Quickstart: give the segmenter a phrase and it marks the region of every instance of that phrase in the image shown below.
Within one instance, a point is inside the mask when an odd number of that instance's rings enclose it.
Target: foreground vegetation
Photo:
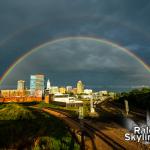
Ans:
[[[65,150],[70,149],[79,149],[79,146],[74,140],[70,134],[66,126],[61,121],[54,117],[48,114],[36,109],[30,108],[29,107],[18,104],[1,104],[0,107],[0,149],[32,149],[36,150],[47,149],[45,150],[52,149],[56,150],[63,149]]]

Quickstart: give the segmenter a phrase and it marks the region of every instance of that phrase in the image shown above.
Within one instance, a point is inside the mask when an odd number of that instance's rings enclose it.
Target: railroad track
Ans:
[[[84,127],[92,131],[101,139],[113,148],[113,149],[118,150],[124,150],[127,148],[125,148],[121,145],[108,136],[104,134],[104,133],[97,129],[85,122],[84,123]]]
[[[89,137],[93,138],[93,140],[95,139],[98,141],[94,141],[95,143],[102,142],[108,145],[109,149],[118,150],[125,150],[126,148],[121,145],[105,134],[98,129],[94,127],[92,126],[94,125],[88,124],[90,123],[86,122],[86,120],[83,120],[83,129],[85,133],[89,135]],[[69,118],[79,124],[79,125],[80,127],[80,123],[79,122],[81,121],[77,118],[74,118],[66,112],[63,111],[58,109],[50,108],[44,108],[46,109],[54,111],[58,113],[62,114],[68,118]],[[98,149],[98,148],[94,148],[95,150]],[[98,147],[97,145],[96,147]],[[100,149],[100,146],[99,148]]]

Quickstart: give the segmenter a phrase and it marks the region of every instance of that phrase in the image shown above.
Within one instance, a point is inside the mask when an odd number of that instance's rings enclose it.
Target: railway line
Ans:
[[[82,126],[80,120],[76,118],[74,118],[66,112],[63,111],[58,109],[44,108],[42,110],[47,112],[58,117],[64,121],[69,127],[75,129],[74,131],[77,132],[74,134],[82,134],[83,131],[84,135],[84,148],[83,147],[81,148],[86,149],[103,150],[125,150],[126,148],[122,146],[122,145],[118,143],[108,136],[106,135],[98,129],[93,126],[90,124],[85,120],[82,121]]]

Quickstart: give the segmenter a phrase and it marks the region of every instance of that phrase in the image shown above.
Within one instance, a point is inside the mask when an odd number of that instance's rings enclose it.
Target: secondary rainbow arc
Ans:
[[[150,69],[148,65],[139,57],[133,53],[128,49],[123,47],[118,44],[112,42],[105,39],[98,38],[94,37],[85,37],[79,36],[77,37],[68,37],[56,39],[45,43],[38,46],[32,49],[28,52],[26,53],[18,59],[12,64],[9,67],[4,73],[1,78],[0,83],[1,85],[3,81],[15,67],[18,64],[33,53],[39,50],[39,49],[48,45],[54,44],[58,42],[60,42],[66,40],[71,40],[75,39],[79,40],[82,39],[80,40],[88,39],[86,40],[91,40],[99,42],[103,42],[105,44],[112,45],[110,46],[118,48],[133,58],[137,61],[150,73]]]

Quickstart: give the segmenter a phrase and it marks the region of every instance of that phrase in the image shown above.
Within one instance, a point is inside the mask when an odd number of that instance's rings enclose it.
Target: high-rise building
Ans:
[[[50,80],[48,78],[47,85],[46,89],[48,90],[52,89],[51,88]]]
[[[21,90],[19,91],[23,90],[21,91],[25,90],[25,81],[23,80],[19,80],[17,83],[17,90]]]
[[[61,87],[60,86],[59,91],[61,94],[65,94],[66,92],[66,88],[65,87]]]
[[[44,75],[37,74],[39,75],[31,75],[30,78],[30,88],[31,94],[32,96],[41,97],[43,95],[44,89]]]
[[[50,92],[51,94],[55,94],[59,93],[59,89],[58,86],[52,86]]]
[[[73,92],[72,91],[72,86],[66,86],[66,89],[67,93]]]
[[[77,88],[73,88],[71,92],[72,93],[75,95],[77,94]]]
[[[81,80],[77,82],[77,94],[80,94],[84,92],[84,86]]]

